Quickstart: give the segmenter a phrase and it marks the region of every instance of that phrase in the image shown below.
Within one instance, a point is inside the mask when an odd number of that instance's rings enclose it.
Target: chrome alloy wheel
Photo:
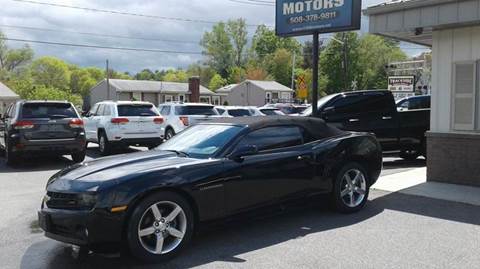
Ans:
[[[349,170],[343,175],[341,185],[341,191],[340,195],[342,200],[345,205],[351,208],[357,207],[362,203],[365,198],[367,187],[366,180],[364,174],[360,170],[356,169]]]
[[[168,201],[162,201],[154,204],[145,210],[140,220],[138,227],[138,238],[143,248],[153,254],[166,254],[176,249],[182,241],[187,229],[187,219],[184,211],[178,204]]]

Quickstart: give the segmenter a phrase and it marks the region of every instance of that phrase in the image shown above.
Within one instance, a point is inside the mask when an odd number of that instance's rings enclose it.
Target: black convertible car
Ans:
[[[329,193],[333,207],[341,212],[348,213],[360,210],[367,201],[370,186],[378,179],[382,166],[381,149],[375,138],[369,134],[345,132],[329,126],[321,119],[279,116],[275,117],[256,117],[221,119],[217,122],[200,124],[190,127],[154,150],[99,159],[70,167],[54,175],[47,183],[47,191],[38,214],[39,222],[47,237],[94,251],[105,251],[124,243],[133,255],[146,261],[161,261],[172,257],[187,245],[196,227],[203,222],[220,219],[272,205],[284,203],[314,195]]]

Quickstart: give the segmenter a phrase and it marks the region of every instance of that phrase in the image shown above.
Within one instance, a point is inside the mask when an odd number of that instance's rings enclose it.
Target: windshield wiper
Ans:
[[[173,152],[177,154],[178,156],[183,157],[187,157],[188,159],[189,155],[189,154],[185,152],[176,150],[172,150],[168,149],[169,150],[165,150],[163,151]]]

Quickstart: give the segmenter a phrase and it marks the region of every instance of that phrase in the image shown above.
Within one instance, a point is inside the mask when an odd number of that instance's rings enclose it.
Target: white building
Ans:
[[[370,17],[370,32],[376,34],[432,47],[432,96],[431,129],[427,136],[427,151],[428,155],[427,172],[427,180],[474,185],[480,186],[480,80],[480,0],[409,0],[391,2],[368,8],[365,13]]]
[[[6,110],[10,104],[21,98],[9,88],[7,86],[0,82],[0,115],[3,116],[6,111]]]
[[[230,85],[217,90],[217,94],[222,94],[229,105],[238,106],[262,106],[269,103],[289,103],[294,101],[293,96],[294,92],[295,91],[275,81],[268,81],[246,80],[243,83]]]

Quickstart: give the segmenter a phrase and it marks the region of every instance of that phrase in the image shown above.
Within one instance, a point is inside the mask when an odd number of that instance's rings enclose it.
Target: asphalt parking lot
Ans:
[[[475,206],[395,193],[372,191],[369,204],[362,212],[352,215],[344,215],[333,213],[324,207],[311,206],[304,208],[296,208],[282,214],[262,219],[244,221],[202,233],[195,237],[191,246],[181,256],[165,264],[144,265],[129,257],[107,256],[92,254],[81,264],[70,257],[70,247],[45,238],[36,223],[36,211],[39,206],[47,178],[60,169],[72,163],[66,158],[40,158],[27,160],[24,165],[14,169],[5,166],[4,159],[0,157],[0,201],[2,205],[0,212],[0,268],[189,268],[193,267],[206,268],[394,268],[477,268],[480,264],[480,208]],[[402,172],[413,168],[425,166],[425,160],[408,162],[386,157],[384,175]],[[88,150],[88,158],[99,158],[95,147]]]

